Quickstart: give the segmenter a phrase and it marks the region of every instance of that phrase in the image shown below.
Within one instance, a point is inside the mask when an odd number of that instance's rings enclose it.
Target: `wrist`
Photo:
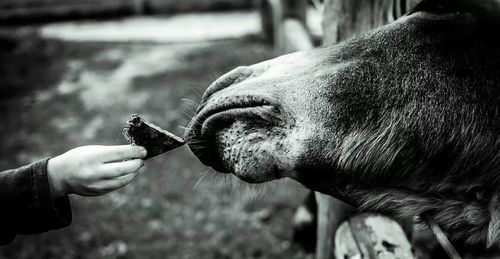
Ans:
[[[68,192],[66,187],[64,183],[63,177],[61,177],[61,167],[57,157],[49,159],[49,160],[47,164],[47,174],[50,190],[51,197],[54,199],[61,198],[68,195]]]

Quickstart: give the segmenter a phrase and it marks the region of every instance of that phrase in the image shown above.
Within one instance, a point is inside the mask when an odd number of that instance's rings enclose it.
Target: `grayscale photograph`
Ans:
[[[500,259],[500,0],[0,0],[0,173],[0,259],[385,259]]]

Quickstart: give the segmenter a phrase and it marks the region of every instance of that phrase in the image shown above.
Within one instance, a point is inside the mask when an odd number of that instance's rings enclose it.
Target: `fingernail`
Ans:
[[[142,151],[143,152],[141,152],[144,158],[147,154],[147,151],[144,147]]]

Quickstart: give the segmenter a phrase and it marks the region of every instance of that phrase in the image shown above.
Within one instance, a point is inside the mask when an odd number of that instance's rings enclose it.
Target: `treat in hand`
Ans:
[[[179,147],[185,144],[185,141],[181,138],[165,130],[164,130],[150,122],[144,120],[136,114],[133,114],[127,124],[129,125],[124,128],[123,134],[131,144],[139,145],[146,148],[147,154],[144,160],[161,154]]]
[[[54,198],[59,198],[69,194],[75,194],[83,196],[99,196],[115,190],[125,186],[133,180],[137,174],[139,169],[144,165],[143,157],[147,156],[145,148],[138,146],[123,145],[121,146],[99,146],[95,145],[75,148],[63,154],[48,160],[47,169],[47,173],[51,196]]]

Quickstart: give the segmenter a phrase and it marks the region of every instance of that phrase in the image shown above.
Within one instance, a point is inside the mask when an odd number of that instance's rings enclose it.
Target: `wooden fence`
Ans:
[[[165,14],[179,12],[185,12],[235,9],[250,8],[255,5],[255,0],[0,0],[0,26],[40,23],[66,20],[89,19],[106,19],[121,16],[149,14]]]

